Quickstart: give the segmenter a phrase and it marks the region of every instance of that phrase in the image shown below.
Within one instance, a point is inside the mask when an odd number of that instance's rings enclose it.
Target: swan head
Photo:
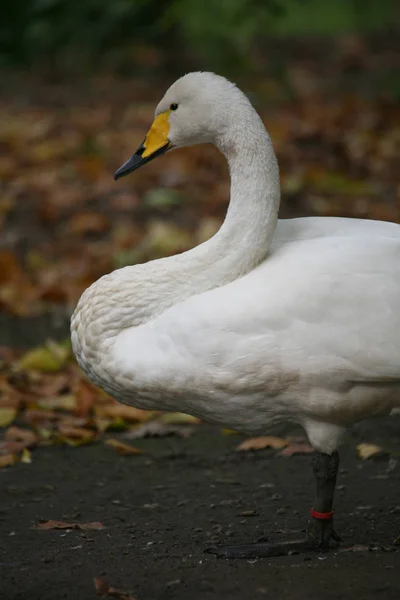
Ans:
[[[201,143],[218,143],[235,124],[238,118],[245,123],[246,109],[254,112],[248,99],[234,84],[223,77],[210,72],[194,72],[185,75],[176,81],[167,91],[155,110],[155,119],[144,141],[133,156],[116,171],[114,178],[117,179],[130,173],[160,155],[175,148],[189,146]]]

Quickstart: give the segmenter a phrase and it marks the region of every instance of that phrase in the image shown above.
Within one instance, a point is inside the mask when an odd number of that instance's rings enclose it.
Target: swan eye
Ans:
[[[172,103],[170,106],[170,110],[173,111],[177,110],[178,106],[178,104],[176,103]]]

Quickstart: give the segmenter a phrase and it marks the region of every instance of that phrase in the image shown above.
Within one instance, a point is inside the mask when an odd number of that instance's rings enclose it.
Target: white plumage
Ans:
[[[400,402],[400,226],[392,223],[335,218],[303,218],[276,222],[280,198],[278,167],[272,145],[261,121],[245,96],[229,81],[210,73],[190,73],[173,84],[157,108],[156,115],[164,114],[174,102],[179,108],[169,113],[169,148],[211,141],[227,156],[231,179],[231,200],[225,222],[213,239],[182,255],[124,268],[103,277],[83,293],[72,319],[72,344],[79,363],[90,378],[121,401],[141,408],[187,412],[215,423],[251,434],[264,434],[272,423],[286,419],[302,424],[316,450],[330,454],[335,451],[345,427],[366,417],[390,413]]]

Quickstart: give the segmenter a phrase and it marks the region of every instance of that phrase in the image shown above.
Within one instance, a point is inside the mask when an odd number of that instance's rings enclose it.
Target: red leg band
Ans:
[[[315,511],[312,507],[311,512],[311,516],[316,519],[325,520],[331,520],[333,517],[334,512],[332,511],[324,513],[323,512],[319,512]]]

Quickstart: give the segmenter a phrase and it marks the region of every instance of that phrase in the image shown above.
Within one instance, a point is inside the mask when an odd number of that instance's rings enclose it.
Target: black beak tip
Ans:
[[[149,156],[145,158],[142,157],[143,151],[145,150],[143,142],[135,154],[122,165],[114,174],[114,179],[115,181],[122,177],[127,175],[131,173],[137,169],[141,166],[145,164],[167,151],[169,147],[169,142],[154,152]]]

